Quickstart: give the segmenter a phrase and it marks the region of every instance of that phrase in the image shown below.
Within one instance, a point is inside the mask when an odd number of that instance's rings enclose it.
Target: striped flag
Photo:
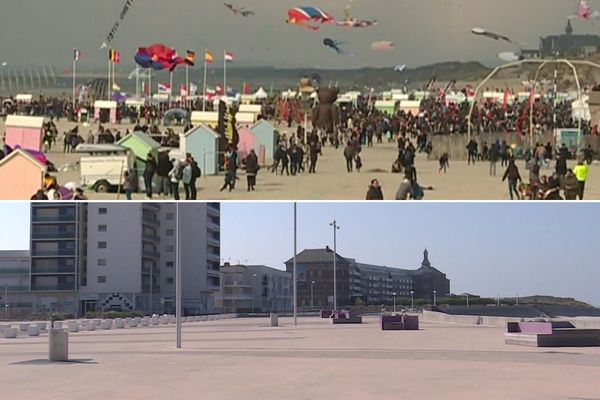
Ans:
[[[166,83],[158,83],[158,93],[161,94],[171,94],[171,85]]]
[[[196,54],[192,51],[188,50],[187,49],[185,61],[188,65],[193,66],[194,66]]]
[[[235,57],[234,58],[234,54],[231,52],[227,52],[226,50],[224,58],[226,62],[233,62]]]
[[[117,50],[113,49],[110,49],[109,52],[109,60],[116,64],[120,63],[120,54]]]
[[[74,57],[74,61],[79,61],[81,56],[81,52],[78,49],[74,48],[73,47]]]
[[[214,54],[213,56],[212,52],[211,52],[207,50],[205,53],[205,61],[208,65],[209,64],[213,63],[214,59]]]

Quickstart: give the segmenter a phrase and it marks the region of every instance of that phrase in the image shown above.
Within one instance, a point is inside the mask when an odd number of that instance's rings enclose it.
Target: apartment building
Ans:
[[[29,251],[23,251],[18,250],[14,251],[0,251],[0,315],[6,316],[13,315],[11,309],[27,306],[31,304],[30,285],[30,256]]]

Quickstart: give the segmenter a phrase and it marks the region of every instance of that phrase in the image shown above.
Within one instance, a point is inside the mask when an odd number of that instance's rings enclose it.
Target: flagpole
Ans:
[[[136,99],[138,99],[140,98],[139,87],[139,65],[136,64]]]
[[[169,103],[170,105],[172,101],[173,85],[173,71],[170,71],[170,86],[169,99]]]
[[[110,51],[109,49],[108,66],[108,71],[107,90],[107,100],[110,100],[111,88],[111,66]]]
[[[115,90],[115,64],[116,64],[113,60],[112,65],[112,79],[111,92]]]
[[[148,85],[148,94],[150,100],[152,97],[152,68],[149,68]]]
[[[206,102],[207,76],[207,69],[208,63],[206,59],[206,54],[207,50],[205,50],[204,59],[205,57],[204,68],[203,87],[203,111],[207,110],[206,109]]]
[[[76,57],[77,59],[76,54],[75,54],[77,50],[74,50],[73,61],[73,65],[72,84],[72,96],[73,108],[75,107],[76,99],[75,100],[76,94],[76,66],[77,62]]]
[[[224,70],[223,89],[224,96],[227,97],[227,80],[226,69],[227,63],[226,50],[224,50]]]
[[[188,100],[190,95],[189,78],[189,65],[186,65],[186,94],[185,103],[187,108],[189,105],[189,104]]]

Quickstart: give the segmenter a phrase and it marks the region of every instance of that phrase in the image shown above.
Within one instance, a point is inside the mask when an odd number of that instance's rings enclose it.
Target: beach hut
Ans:
[[[27,200],[41,188],[43,183],[43,178],[46,171],[46,166],[33,156],[22,149],[12,151],[7,157],[0,160],[0,182],[3,182],[0,186],[0,200]]]
[[[207,175],[214,175],[218,174],[219,168],[219,135],[206,125],[202,124],[191,129],[180,136],[180,149],[182,154],[190,153],[195,159],[202,170],[202,174]]]
[[[117,144],[129,149],[133,152],[136,158],[136,168],[139,176],[141,176],[145,167],[145,162],[148,152],[152,154],[156,160],[158,156],[158,151],[161,147],[160,144],[144,133],[135,131],[131,133],[120,140]]]
[[[218,112],[206,111],[193,111],[190,118],[192,125],[197,126],[195,125],[202,125],[200,124],[215,126],[218,124]]]
[[[238,113],[246,113],[253,114],[255,119],[251,122],[254,123],[258,118],[258,117],[262,112],[262,105],[258,104],[241,104],[238,109]]]
[[[38,117],[14,115],[8,115],[5,124],[5,137],[6,143],[13,148],[18,145],[23,148],[40,151],[42,147],[43,137],[43,131],[44,117]]]
[[[277,133],[274,127],[270,123],[265,120],[260,120],[251,127],[250,130],[255,136],[255,150],[259,158],[263,163],[263,165],[270,165],[273,161],[274,154],[277,143]]]
[[[245,126],[248,127],[255,123],[257,119],[256,115],[252,113],[242,112],[237,112],[235,115],[235,119],[237,124],[241,126]]]
[[[248,127],[243,127],[238,129],[239,141],[237,148],[238,158],[241,160],[247,156],[250,150],[254,149],[259,156],[258,150],[254,147],[256,147],[256,137]]]
[[[103,123],[108,123],[115,124],[117,117],[117,101],[103,101],[99,100],[94,102],[94,120]]]
[[[400,108],[403,112],[407,114],[411,113],[414,117],[415,116],[419,115],[421,102],[419,101],[414,101],[406,100],[400,102]]]
[[[399,102],[391,100],[392,101],[378,100],[375,104],[375,109],[383,113],[388,113],[386,114],[391,115],[395,112]]]

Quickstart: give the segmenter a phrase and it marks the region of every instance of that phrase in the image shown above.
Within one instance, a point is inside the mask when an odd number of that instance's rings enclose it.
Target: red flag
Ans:
[[[503,104],[504,110],[507,110],[508,108],[509,99],[510,95],[510,90],[507,88],[505,88],[504,95],[504,102]]]
[[[251,94],[251,89],[250,85],[248,85],[245,81],[243,84],[243,92],[242,90],[243,95],[247,95]]]

